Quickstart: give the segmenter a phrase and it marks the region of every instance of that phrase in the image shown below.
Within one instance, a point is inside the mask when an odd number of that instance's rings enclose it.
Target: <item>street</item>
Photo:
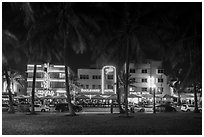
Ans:
[[[78,115],[73,117],[67,115],[67,112],[62,113],[38,112],[37,115],[28,115],[24,113],[9,114],[3,111],[2,116],[2,134],[5,135],[68,135],[150,135],[182,135],[202,135],[202,114],[196,114],[192,112],[186,113],[181,112],[171,113],[159,113],[155,114],[149,113],[138,113],[130,114],[130,117],[126,118],[124,114],[119,114],[117,113],[111,114],[107,112],[103,113],[99,112],[92,113],[94,112],[80,112],[76,114]]]

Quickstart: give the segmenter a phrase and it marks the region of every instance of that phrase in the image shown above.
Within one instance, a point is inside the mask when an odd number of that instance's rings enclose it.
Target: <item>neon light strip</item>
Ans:
[[[104,93],[104,71],[105,65],[102,69],[102,75],[101,73],[102,77],[102,82],[101,89],[103,95]]]
[[[51,70],[50,68],[49,72],[66,72],[63,70]]]
[[[45,72],[42,70],[36,70],[36,72]],[[27,70],[27,72],[33,72],[35,70]]]
[[[65,82],[65,80],[63,79],[50,79],[50,82]],[[36,81],[44,82],[43,81],[45,80],[43,79],[36,79]],[[27,78],[27,81],[33,81],[33,79],[31,78]]]
[[[32,64],[28,64],[27,67],[34,67],[34,65]],[[41,65],[37,65],[37,67],[41,67]]]
[[[66,66],[60,65],[54,65],[54,67],[60,68],[64,68]]]
[[[116,68],[114,66],[115,71],[114,76],[115,74],[114,81],[114,92],[116,95],[116,85],[117,79],[116,72]]]
[[[42,81],[43,83],[44,79],[36,79],[36,81]],[[32,78],[28,78],[27,81],[33,81],[33,79]]]
[[[50,79],[51,82],[65,82],[65,79]]]

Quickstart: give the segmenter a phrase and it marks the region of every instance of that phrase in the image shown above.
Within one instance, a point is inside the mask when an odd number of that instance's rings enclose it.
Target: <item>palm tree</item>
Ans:
[[[169,24],[167,25],[160,25],[165,23],[164,22],[159,25],[163,26],[163,32],[166,31],[166,34],[170,34],[168,35],[171,36],[171,39],[167,39],[167,35],[159,36],[162,40],[167,42],[166,43],[167,47],[165,51],[166,52],[166,56],[164,57],[164,61],[163,65],[167,74],[168,75],[173,79],[177,81],[173,86],[176,91],[178,94],[178,105],[180,105],[181,104],[180,99],[180,95],[187,86],[192,86],[192,84],[195,88],[195,83],[201,83],[201,76],[198,74],[201,74],[201,63],[201,42],[201,32],[197,31],[201,28],[201,13],[201,9],[199,4],[195,4],[195,6],[197,6],[196,10],[193,10],[193,12],[189,12],[189,10],[186,11],[192,14],[189,14],[189,16],[185,16],[189,13],[175,13],[175,9],[170,9],[170,13],[178,16],[178,18],[174,16],[168,17],[170,16],[165,16],[165,21]],[[194,6],[188,4],[184,5],[179,5],[179,4],[177,6],[183,6],[187,8],[188,9],[190,9]],[[195,101],[196,99],[197,93],[196,95],[195,93]],[[188,22],[188,24],[184,25],[186,22]],[[193,91],[196,92],[196,90]],[[179,22],[180,24],[177,23]]]
[[[14,49],[16,49],[16,45],[18,44],[18,40],[16,36],[9,31],[8,30],[4,30],[3,32],[2,39],[3,51],[2,64],[3,75],[5,75],[7,83],[7,88],[9,95],[9,108],[8,112],[11,113],[15,113],[15,111],[13,105],[13,101],[11,89],[10,86],[11,88],[11,78],[9,76],[8,72],[10,68],[11,63],[16,61],[12,59],[12,56],[17,54],[16,53],[16,52],[13,52],[13,54],[10,54],[9,55],[10,49],[14,48],[13,49],[13,51],[17,51],[15,50]]]
[[[66,92],[67,96],[67,101],[69,104],[70,115],[76,115],[72,107],[70,95],[69,75],[68,60],[67,51],[72,48],[76,53],[83,53],[89,40],[92,36],[89,33],[88,29],[87,24],[92,22],[91,18],[87,18],[84,14],[76,14],[73,7],[77,7],[77,4],[69,3],[48,3],[50,4],[41,3],[41,8],[37,8],[33,10],[35,13],[35,22],[31,26],[29,30],[28,41],[30,45],[27,51],[29,51],[28,55],[33,55],[32,58],[37,53],[42,53],[42,56],[45,62],[47,60],[51,61],[51,54],[55,56],[59,60],[63,60],[63,63],[65,66]],[[41,59],[28,58],[34,61],[41,61]],[[34,85],[35,79],[33,79],[33,89]],[[47,57],[48,58],[43,54],[46,53]],[[38,57],[42,58],[40,55]],[[49,47],[52,46],[52,48]],[[34,75],[35,78],[35,72]]]
[[[137,10],[134,12],[130,12],[133,8],[137,9],[142,9],[144,5],[136,4],[131,4],[123,3],[120,9],[124,9],[122,13],[120,11],[120,21],[117,22],[117,27],[115,24],[109,25],[112,27],[107,27],[110,31],[104,32],[104,35],[102,35],[102,39],[105,41],[102,46],[97,46],[97,50],[96,48],[94,52],[96,55],[94,56],[101,56],[101,57],[98,62],[102,62],[101,61],[100,59],[105,60],[105,61],[116,65],[118,69],[117,68],[117,72],[119,72],[124,69],[124,63],[125,65],[126,81],[124,85],[125,93],[125,100],[126,116],[128,116],[127,105],[127,98],[129,86],[128,78],[129,74],[129,64],[130,60],[134,60],[135,63],[142,62],[143,59],[149,56],[147,56],[150,51],[149,48],[156,49],[160,49],[157,51],[162,51],[163,47],[159,45],[157,39],[156,41],[157,36],[154,34],[152,29],[148,29],[152,25],[148,25],[144,23],[142,24],[140,23],[140,19],[145,22],[151,22],[151,17],[145,18],[149,14],[150,14],[152,9],[148,9],[143,15],[139,11],[141,10]],[[143,32],[148,32],[148,33],[144,35]],[[151,39],[152,43],[148,43]],[[149,35],[150,39],[146,37]],[[160,56],[163,53],[161,52]],[[109,28],[113,28],[111,30]],[[143,34],[143,36],[140,35]],[[118,98],[120,98],[119,95]],[[151,37],[154,36],[153,38]]]

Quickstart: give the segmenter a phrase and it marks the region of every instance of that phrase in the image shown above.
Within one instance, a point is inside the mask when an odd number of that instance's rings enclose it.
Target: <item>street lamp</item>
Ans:
[[[151,90],[151,92],[153,88],[153,113],[156,113],[155,108],[155,89],[156,87],[155,82],[155,78],[153,77],[149,77],[149,82],[148,80],[149,86],[149,87]]]

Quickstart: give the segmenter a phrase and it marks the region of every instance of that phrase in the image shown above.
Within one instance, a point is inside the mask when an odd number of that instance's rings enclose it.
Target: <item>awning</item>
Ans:
[[[59,99],[66,99],[68,97],[65,95],[59,95],[61,96],[56,96],[52,98]]]
[[[142,97],[134,94],[130,94],[129,96],[128,94],[128,98],[140,98]]]
[[[176,98],[170,95],[166,94],[162,97],[165,98]]]
[[[75,97],[77,98],[75,99],[90,99],[90,98],[84,95],[80,95]]]
[[[117,100],[117,95],[112,95],[107,98],[105,99],[116,100]]]
[[[53,99],[53,96],[49,95],[42,97],[40,98],[42,99]]]
[[[97,95],[91,98],[92,99],[96,99],[100,100],[101,99],[105,99],[105,98],[99,95]]]

